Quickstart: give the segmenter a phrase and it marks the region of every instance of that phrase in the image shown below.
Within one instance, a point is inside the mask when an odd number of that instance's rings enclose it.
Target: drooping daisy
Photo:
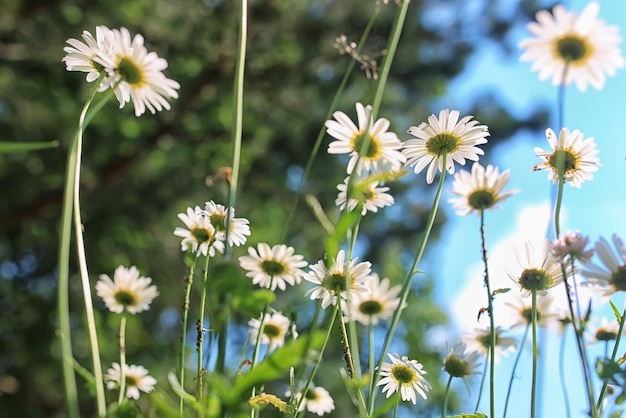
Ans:
[[[589,262],[594,252],[593,248],[586,250],[589,240],[589,236],[584,236],[578,231],[568,231],[564,234],[562,234],[552,243],[552,253],[558,258],[562,260],[568,255],[578,260],[583,263]]]
[[[344,305],[344,309],[346,320],[355,320],[366,326],[370,324],[376,325],[381,321],[390,319],[400,302],[399,294],[401,290],[401,285],[391,287],[391,282],[389,278],[384,278],[380,280],[378,274],[372,273],[367,284],[370,291],[369,293],[354,293],[353,297],[348,306]]]
[[[479,162],[474,162],[471,171],[461,170],[454,175],[452,194],[458,196],[448,199],[458,215],[464,216],[474,211],[478,213],[484,210],[493,208],[498,203],[519,192],[518,190],[513,190],[503,193],[502,191],[509,181],[509,170],[500,173],[498,168],[490,164],[485,168]]]
[[[539,294],[545,294],[547,290],[561,283],[564,279],[560,261],[552,253],[550,240],[545,239],[541,244],[533,244],[527,241],[522,250],[515,244],[514,252],[518,265],[512,268],[512,272],[508,272],[509,276],[520,288],[522,296],[529,296],[534,290]],[[566,265],[565,269],[567,276],[571,275],[571,265]]]
[[[612,249],[610,244],[604,237],[600,237],[595,246],[595,254],[600,260],[602,264],[598,264],[590,262],[583,265],[581,272],[586,278],[585,284],[589,285],[598,289],[602,295],[607,297],[618,291],[626,291],[626,248],[621,238],[617,234],[613,234],[612,239],[616,252]]]
[[[347,205],[350,212],[359,206],[363,217],[368,211],[375,213],[381,208],[393,205],[394,199],[388,192],[390,187],[379,187],[379,182],[366,178],[354,181],[350,189],[350,198]],[[349,175],[344,181],[344,183],[337,186],[339,193],[335,203],[343,211],[346,207],[348,184],[350,177]]]
[[[226,236],[226,229],[227,217],[230,218],[230,224],[228,234],[228,246],[241,246],[245,243],[250,233],[249,221],[244,218],[235,218],[235,212],[234,208],[228,208],[228,212],[224,205],[218,204],[212,201],[205,202],[205,212],[223,242]]]
[[[190,250],[196,254],[215,256],[216,250],[223,254],[224,248],[224,243],[218,239],[217,233],[209,218],[198,205],[194,208],[188,208],[186,213],[181,213],[177,215],[183,222],[188,229],[177,227],[173,234],[183,238],[181,245],[182,251]]]
[[[113,32],[107,26],[96,26],[96,38],[89,31],[83,31],[82,36],[84,42],[73,38],[68,39],[67,42],[70,46],[65,47],[64,50],[67,54],[62,60],[66,65],[67,71],[77,71],[86,72],[86,82],[92,82],[96,80],[104,73],[105,77],[99,87],[99,91],[106,90],[110,85],[112,80],[104,66],[94,60],[99,54],[113,56],[113,49],[114,39]]]
[[[103,298],[105,305],[111,312],[118,313],[127,312],[131,314],[135,314],[149,309],[151,301],[159,295],[156,285],[151,285],[152,279],[145,277],[141,277],[138,269],[134,265],[127,269],[120,265],[115,271],[113,280],[106,274],[101,275],[95,287],[97,295]]]
[[[242,268],[247,271],[246,276],[252,278],[252,283],[274,291],[277,287],[282,290],[286,290],[286,283],[292,286],[301,282],[301,278],[307,274],[301,268],[306,267],[308,263],[304,259],[302,255],[294,255],[294,248],[281,244],[276,245],[272,247],[265,243],[259,243],[257,246],[258,250],[253,247],[248,248],[248,256],[243,256],[239,257],[239,263]]]
[[[589,329],[589,333],[591,336],[589,343],[603,342],[607,342],[616,340],[619,334],[619,324],[614,318],[610,321],[605,317],[601,317],[601,323],[599,326]]]
[[[179,97],[177,91],[180,87],[177,82],[166,77],[162,72],[167,68],[168,64],[166,60],[160,57],[154,52],[148,52],[144,45],[144,37],[137,33],[132,39],[129,30],[123,27],[119,29],[113,29],[113,54],[98,52],[94,60],[108,69],[110,74],[115,80],[112,84],[119,83],[115,93],[121,108],[132,99],[136,116],[142,115],[147,108],[153,114],[164,109],[170,109],[170,105],[166,99]]]
[[[415,360],[409,360],[407,356],[401,357],[397,354],[388,353],[391,363],[383,362],[380,374],[383,378],[377,383],[377,386],[385,385],[382,390],[388,399],[394,393],[400,391],[403,402],[410,400],[413,404],[417,403],[416,394],[419,394],[423,399],[427,398],[426,392],[428,392],[432,387],[422,375],[428,374],[423,369],[423,365]]]
[[[300,412],[306,410],[311,413],[317,414],[319,416],[329,413],[335,409],[334,401],[327,390],[320,386],[311,385],[308,390],[298,410]],[[296,395],[295,403],[299,402],[302,395],[299,391]],[[285,395],[286,397],[291,395],[288,391]]]
[[[439,117],[433,114],[428,119],[428,123],[423,122],[418,126],[412,126],[407,132],[416,137],[405,142],[402,152],[407,158],[407,166],[414,166],[414,173],[419,173],[428,166],[427,175],[427,182],[432,184],[437,170],[442,171],[444,166],[443,155],[446,154],[445,169],[452,175],[455,170],[454,161],[464,166],[466,159],[478,161],[478,156],[485,154],[477,145],[485,144],[489,135],[487,125],[478,125],[478,121],[472,120],[473,116],[465,116],[459,120],[460,114],[458,110],[451,110],[445,109],[440,112]]]
[[[554,131],[548,128],[546,131],[546,136],[552,149],[551,151],[546,151],[541,148],[535,147],[534,151],[543,161],[535,165],[531,169],[532,171],[543,170],[545,169],[550,170],[549,177],[555,185],[559,182],[559,172],[566,181],[574,187],[580,188],[583,181],[593,179],[593,172],[597,171],[600,164],[599,159],[595,156],[600,152],[595,149],[596,145],[593,137],[585,139],[583,133],[577,130],[570,133],[568,128],[563,128],[560,132],[558,141]]]
[[[268,352],[284,345],[285,337],[290,329],[291,320],[279,312],[274,312],[272,313],[266,313],[263,322],[263,332],[261,338],[261,343],[268,344]],[[256,319],[252,318],[248,323],[250,327],[249,331],[252,344],[256,344],[258,337],[262,318]],[[292,337],[296,339],[298,335],[294,328],[292,331]]]
[[[520,47],[525,50],[520,59],[524,61],[533,61],[532,71],[539,71],[539,80],[552,79],[552,85],[575,83],[580,91],[585,91],[588,84],[599,90],[604,86],[605,74],[613,76],[618,68],[624,67],[625,62],[619,47],[621,40],[618,26],[607,26],[604,21],[596,18],[600,8],[597,2],[590,2],[579,16],[576,12],[569,12],[561,5],[555,5],[552,15],[543,9],[536,14],[537,22],[528,23],[528,29],[534,37],[521,42]]]
[[[532,305],[529,298],[523,298],[518,295],[512,294],[505,304],[513,315],[514,321],[510,328],[524,327],[529,326],[532,322]],[[547,295],[538,295],[537,300],[537,324],[546,329],[556,329],[560,324],[561,313],[552,308],[553,299]]]
[[[381,118],[374,122],[371,115],[372,107],[368,106],[364,107],[361,103],[356,103],[358,126],[343,112],[337,111],[333,113],[334,120],[328,120],[325,124],[327,133],[336,140],[329,144],[328,154],[350,154],[350,159],[346,170],[349,175],[356,167],[359,174],[372,170],[387,169],[398,170],[405,161],[405,157],[399,150],[402,144],[396,134],[388,131],[390,124],[389,120]]]
[[[346,260],[345,250],[340,250],[336,258],[329,268],[323,259],[314,264],[309,266],[310,270],[304,279],[317,285],[305,293],[305,296],[310,296],[311,300],[318,299],[322,299],[322,308],[326,308],[331,304],[336,304],[337,300],[337,295],[340,294],[342,299],[354,298],[356,293],[367,293],[369,290],[365,283],[370,280],[370,273],[371,263],[367,262],[362,262],[357,264],[357,259]]]
[[[468,351],[465,342],[459,342],[451,349],[450,349],[443,362],[443,370],[448,373],[452,377],[457,377],[463,379],[469,392],[468,380],[473,376],[481,373],[478,369],[481,363],[481,354],[477,351]]]
[[[138,365],[125,365],[124,372],[126,384],[126,398],[138,400],[140,396],[140,391],[147,393],[151,392],[154,388],[157,382],[155,378],[149,375],[149,371],[143,367]],[[121,372],[119,363],[114,362],[107,372],[104,377],[107,382],[107,388],[111,390],[119,388],[121,383],[120,380]]]
[[[491,343],[491,332],[489,327],[482,328],[476,328],[473,333],[463,335],[461,338],[469,351],[476,351],[485,356],[489,354]],[[511,352],[515,351],[517,346],[516,340],[512,337],[504,336],[504,332],[500,327],[496,327],[495,332],[495,362],[498,363],[501,355],[505,357]]]

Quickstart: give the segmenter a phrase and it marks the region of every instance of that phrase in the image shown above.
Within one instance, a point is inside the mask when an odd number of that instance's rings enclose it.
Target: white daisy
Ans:
[[[462,378],[466,385],[469,392],[469,379],[473,376],[481,373],[479,369],[481,362],[481,354],[477,351],[468,351],[465,342],[458,342],[453,348],[449,350],[443,362],[443,370],[452,377]]]
[[[166,77],[162,71],[166,69],[168,65],[167,61],[153,52],[148,52],[144,45],[144,38],[137,33],[132,39],[130,33],[127,28],[112,29],[113,35],[113,54],[108,54],[98,51],[95,61],[107,68],[117,84],[116,93],[121,108],[132,99],[136,116],[142,115],[147,108],[153,114],[164,109],[170,109],[170,105],[166,99],[179,97],[177,91],[180,87],[177,82]]]
[[[135,314],[149,309],[150,304],[159,294],[156,286],[150,285],[153,279],[145,277],[141,277],[138,269],[134,265],[128,269],[120,265],[115,271],[113,280],[106,274],[101,274],[95,288],[97,295],[103,298],[105,304],[111,312],[118,313],[127,312],[131,314]]]
[[[351,196],[348,202],[348,210],[352,211],[358,206],[361,210],[361,215],[364,216],[368,212],[376,213],[380,208],[393,205],[395,199],[389,194],[385,192],[389,192],[389,187],[379,187],[379,182],[366,177],[353,182],[350,191]],[[349,175],[344,181],[344,183],[337,186],[339,193],[335,203],[342,211],[346,209],[346,205],[348,186],[350,179]]]
[[[492,208],[498,203],[519,192],[518,190],[513,190],[503,193],[502,191],[509,181],[509,170],[500,173],[498,168],[490,164],[486,168],[476,161],[472,167],[471,172],[464,170],[460,170],[454,177],[453,188],[451,194],[458,196],[449,199],[457,214],[463,216],[475,211],[479,213],[484,210]]]
[[[301,282],[301,278],[306,274],[301,268],[306,267],[308,264],[301,255],[294,254],[294,248],[281,244],[271,247],[265,243],[259,243],[256,250],[253,246],[248,248],[248,256],[243,256],[239,257],[239,263],[242,268],[247,271],[246,276],[252,278],[252,283],[274,291],[277,287],[282,290],[286,290],[286,283],[292,286]]]
[[[516,244],[513,249],[518,265],[511,268],[512,272],[508,272],[509,277],[519,286],[523,296],[527,296],[531,294],[533,290],[540,294],[545,294],[547,290],[561,283],[564,279],[560,260],[552,254],[551,242],[546,239],[540,244],[533,244],[527,240],[521,250]],[[566,265],[565,270],[568,278],[571,274],[571,265]]]
[[[532,320],[532,304],[530,298],[523,298],[518,295],[513,294],[507,300],[505,304],[513,315],[514,323],[511,324],[511,328],[525,327],[531,324]],[[553,299],[547,294],[545,295],[538,295],[537,300],[537,324],[546,329],[556,329],[560,324],[561,313],[556,310],[552,309]]]
[[[595,156],[600,152],[595,149],[596,145],[593,137],[585,139],[583,133],[576,129],[571,134],[567,128],[563,128],[560,132],[558,141],[554,132],[551,128],[546,130],[546,136],[552,149],[551,151],[545,151],[539,147],[535,147],[534,152],[544,161],[534,165],[531,169],[532,171],[543,170],[545,169],[550,170],[549,177],[554,184],[558,184],[560,172],[564,179],[574,187],[580,188],[583,181],[593,179],[593,172],[597,171],[600,164],[599,159]]]
[[[491,331],[489,327],[484,327],[482,328],[476,328],[472,334],[466,334],[460,337],[469,351],[476,351],[480,353],[484,356],[488,356],[491,345]],[[495,360],[497,364],[501,355],[505,357],[509,355],[507,354],[516,350],[517,344],[515,338],[504,336],[501,328],[496,326],[495,333]]]
[[[334,410],[335,406],[334,401],[327,390],[320,386],[311,385],[308,390],[298,410],[300,412],[305,411],[305,407],[308,412],[321,416]],[[297,392],[295,401],[297,405],[303,393]],[[289,396],[291,395],[288,391],[284,396]]]
[[[417,403],[416,393],[424,399],[426,399],[426,394],[431,388],[431,386],[422,375],[428,374],[423,369],[423,365],[415,360],[409,360],[407,356],[400,357],[398,354],[387,353],[392,363],[385,362],[382,364],[380,374],[383,378],[377,383],[377,386],[385,385],[382,390],[388,398],[399,390],[403,401],[410,400],[413,404]]]
[[[338,111],[333,113],[334,120],[328,120],[325,124],[327,133],[336,140],[329,144],[328,154],[349,154],[350,158],[347,168],[348,175],[356,168],[359,174],[372,170],[388,169],[399,170],[406,159],[399,150],[402,143],[395,133],[387,131],[390,125],[388,119],[382,118],[373,123],[371,112],[373,108],[369,105],[365,107],[360,103],[356,103],[358,128],[345,113]],[[364,150],[366,140],[369,143]]]
[[[230,218],[230,224],[228,234],[228,246],[239,246],[244,245],[250,233],[249,221],[244,218],[235,218],[235,212],[234,208],[228,208],[228,212],[224,205],[218,204],[212,201],[205,202],[205,212],[218,234],[219,239],[224,241],[226,236],[226,223],[227,217]]]
[[[124,370],[126,389],[126,398],[138,400],[140,396],[140,391],[147,393],[151,392],[154,388],[157,382],[155,378],[149,375],[149,371],[143,367],[138,365],[126,365]],[[107,372],[104,377],[107,382],[107,388],[111,390],[114,389],[119,389],[121,372],[119,363],[114,362]]]
[[[428,117],[428,123],[422,123],[418,126],[412,126],[407,132],[418,138],[408,140],[404,144],[403,154],[407,157],[407,166],[414,166],[414,173],[419,173],[428,165],[427,182],[432,184],[437,170],[442,171],[444,164],[442,160],[444,152],[446,156],[445,167],[450,174],[454,174],[455,169],[454,162],[464,165],[466,159],[478,161],[478,156],[485,154],[477,145],[487,143],[488,129],[485,125],[478,125],[478,121],[472,120],[473,116],[466,116],[459,120],[459,111],[446,109],[441,111],[438,118],[434,114]]]
[[[89,31],[83,31],[82,37],[85,42],[72,38],[68,39],[67,42],[70,46],[63,48],[67,55],[61,60],[65,62],[67,71],[79,71],[87,73],[86,82],[92,82],[96,80],[103,74],[108,74],[107,69],[101,64],[94,60],[99,53],[105,55],[112,56],[114,39],[113,32],[107,26],[96,26],[96,39]],[[112,79],[106,76],[99,86],[99,91],[105,90],[110,86]]]
[[[621,238],[617,234],[613,234],[612,239],[616,252],[612,249],[610,244],[604,237],[600,237],[595,246],[595,254],[600,260],[602,264],[597,264],[590,262],[583,265],[581,272],[586,278],[585,284],[598,288],[601,294],[607,297],[618,291],[626,291],[626,248]]]
[[[204,213],[200,207],[196,206],[195,208],[188,208],[186,213],[181,213],[177,215],[183,222],[188,229],[177,227],[173,234],[183,238],[181,245],[182,251],[190,250],[196,254],[215,256],[216,250],[223,254],[224,248],[224,244],[219,239],[209,217]]]
[[[304,276],[304,279],[317,285],[305,293],[305,296],[310,296],[311,300],[318,299],[322,299],[322,308],[326,308],[331,304],[336,304],[337,300],[337,294],[340,293],[342,299],[352,299],[356,293],[367,293],[369,290],[364,283],[370,280],[370,273],[371,263],[367,262],[358,263],[356,258],[348,261],[344,260],[346,256],[344,250],[340,250],[336,258],[330,267],[327,267],[325,261],[321,259],[318,263],[309,266],[310,272]]]
[[[589,262],[594,252],[593,248],[588,250],[586,248],[589,242],[589,236],[584,236],[578,231],[568,231],[564,234],[562,234],[552,243],[552,251],[556,258],[563,259],[569,255],[583,263]]]
[[[277,348],[283,345],[291,323],[290,319],[278,312],[266,313],[263,323],[263,332],[261,338],[261,343],[268,344],[268,351],[272,351]],[[252,318],[248,323],[250,327],[249,331],[252,344],[256,344],[258,337],[261,324],[261,318],[257,319]],[[296,339],[298,335],[294,328],[292,331],[292,337]]]
[[[588,330],[591,337],[588,342],[590,343],[614,341],[616,340],[619,333],[619,323],[613,318],[610,322],[606,317],[602,317],[600,325],[596,327],[592,327]]]
[[[400,302],[399,294],[401,290],[401,285],[391,287],[391,282],[389,278],[385,278],[380,281],[378,274],[372,273],[368,282],[369,293],[354,293],[348,307],[344,305],[344,309],[346,320],[355,320],[366,326],[370,324],[374,325],[378,325],[379,321],[390,319]]]
[[[552,85],[576,83],[579,90],[584,91],[588,84],[599,90],[604,86],[605,74],[613,76],[618,68],[624,67],[625,62],[619,47],[621,40],[618,26],[607,26],[604,21],[596,18],[600,8],[597,2],[590,2],[579,16],[576,12],[569,12],[561,5],[554,6],[553,15],[543,9],[536,14],[537,22],[528,23],[528,29],[534,37],[521,42],[520,47],[526,51],[521,57],[521,61],[533,61],[532,71],[539,71],[539,80],[552,79]]]

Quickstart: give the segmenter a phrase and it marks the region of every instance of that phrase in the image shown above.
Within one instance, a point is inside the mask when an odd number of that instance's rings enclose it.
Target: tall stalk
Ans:
[[[488,306],[488,310],[490,321],[490,339],[489,362],[490,400],[490,416],[495,418],[495,357],[496,337],[495,322],[493,306],[493,297],[490,284],[488,264],[486,240],[485,234],[484,211],[482,208],[480,211],[480,230],[482,255],[484,266],[484,282],[487,293]]]

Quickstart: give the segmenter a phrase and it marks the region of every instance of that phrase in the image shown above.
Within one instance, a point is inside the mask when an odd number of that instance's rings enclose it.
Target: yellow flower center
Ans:
[[[584,38],[574,34],[570,34],[559,38],[561,39],[556,40],[554,48],[556,56],[571,65],[578,66],[583,65],[593,53],[592,46]]]
[[[611,276],[610,281],[611,286],[617,290],[622,291],[626,291],[626,265],[622,265],[616,270],[618,271],[613,272]]]
[[[272,323],[268,323],[264,325],[263,333],[271,340],[280,336],[281,334],[281,328]]]
[[[226,229],[226,217],[224,214],[220,213],[214,213],[210,215],[209,219],[211,224],[212,224],[216,231],[225,231]]]
[[[337,291],[343,292],[347,290],[346,287],[346,278],[345,274],[341,273],[334,273],[325,277],[321,285],[326,289],[334,293],[337,293]]]
[[[577,169],[580,156],[573,152],[569,150],[563,149],[556,149],[550,156],[548,162],[551,167],[559,174],[565,177],[568,177],[568,175],[572,175]]]
[[[451,355],[445,359],[444,370],[448,373],[453,377],[463,377],[467,376],[472,373],[468,362],[462,359],[455,355]]]
[[[446,131],[437,134],[428,140],[426,146],[428,152],[432,155],[438,156],[442,156],[444,152],[448,155],[458,150],[462,143],[461,138],[456,134],[452,132]]]
[[[281,263],[274,260],[265,260],[261,262],[261,268],[263,272],[272,277],[282,275],[286,270],[285,265]]]
[[[132,293],[125,290],[120,290],[115,293],[114,297],[116,301],[117,302],[125,307],[134,305],[137,302],[135,294]]]
[[[117,66],[117,70],[121,76],[122,80],[136,87],[141,86],[145,81],[144,73],[141,68],[132,58],[127,56],[122,56]]]
[[[519,285],[524,289],[530,291],[540,291],[549,289],[551,283],[550,276],[543,270],[533,268],[529,268],[524,270],[521,275],[519,279]]]
[[[394,364],[391,368],[391,374],[398,383],[402,385],[409,385],[414,383],[417,379],[416,372],[411,368],[403,364]]]
[[[617,333],[604,328],[598,328],[600,329],[596,330],[595,336],[596,340],[601,341],[611,341],[616,339],[617,337]]]
[[[201,228],[195,228],[190,231],[192,235],[196,240],[198,243],[202,243],[206,242],[210,240],[212,234],[207,229]]]
[[[358,308],[361,313],[368,316],[375,316],[383,311],[383,305],[379,301],[373,300],[368,300],[359,304]]]
[[[471,193],[468,198],[468,202],[469,206],[476,210],[482,210],[490,208],[495,204],[497,200],[495,194],[490,190],[483,189],[481,190],[476,190]]]
[[[357,132],[352,137],[350,140],[350,145],[353,151],[356,151],[359,156],[364,159],[371,160],[375,160],[379,159],[381,155],[381,151],[382,147],[380,141],[374,136],[370,136],[369,133]]]

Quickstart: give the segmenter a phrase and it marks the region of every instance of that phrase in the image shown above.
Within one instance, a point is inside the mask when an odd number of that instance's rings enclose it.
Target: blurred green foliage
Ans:
[[[180,317],[186,269],[173,228],[182,225],[175,215],[211,199],[225,204],[227,185],[219,173],[231,164],[232,94],[238,27],[238,1],[229,0],[2,0],[0,18],[0,139],[22,143],[60,141],[61,147],[0,155],[0,416],[32,418],[65,416],[56,338],[55,277],[58,231],[67,146],[89,87],[81,73],[67,73],[61,60],[66,39],[79,37],[84,29],[94,33],[96,25],[124,26],[145,36],[147,47],[168,60],[167,76],[180,82],[180,98],[172,103],[171,111],[136,118],[130,105],[121,110],[111,102],[97,116],[85,133],[81,188],[87,257],[93,283],[100,273],[111,274],[118,265],[136,265],[144,275],[151,276],[161,292],[150,311],[128,319],[127,357],[130,363],[145,365],[161,383],[158,396],[175,398],[165,382],[167,372],[176,368],[180,334]],[[249,8],[249,33],[245,88],[243,148],[236,216],[250,219],[252,234],[249,245],[261,241],[276,244],[295,195],[295,188],[349,59],[333,48],[334,39],[342,33],[357,41],[374,9],[375,0],[251,0]],[[530,1],[515,3],[515,13],[499,14],[498,2],[476,1],[484,11],[480,25],[468,20],[457,9],[465,0],[442,2],[425,0],[413,2],[381,110],[401,137],[410,124],[417,124],[431,113],[431,101],[446,92],[447,81],[464,70],[468,57],[481,43],[491,38],[510,50],[505,36],[511,25],[525,21],[537,7]],[[422,230],[431,199],[422,179],[391,185],[400,209],[363,220],[359,257],[373,262],[375,271],[399,281],[407,265],[407,255]],[[442,388],[437,379],[442,353],[434,352],[428,340],[431,328],[446,323],[445,315],[432,299],[433,273],[417,276],[400,336],[407,342],[393,347],[424,363],[435,389],[424,409],[440,404]],[[266,300],[263,293],[253,293],[252,284],[230,273],[227,278],[211,283],[214,304],[224,300],[218,296],[231,295],[227,313],[232,324],[233,370],[246,337],[247,316]],[[541,110],[523,119],[515,119],[498,101],[497,94],[484,93],[467,112],[491,127],[492,143],[506,140],[517,129],[541,126],[546,116]],[[346,177],[342,159],[325,154],[326,140],[306,185],[306,193],[314,194],[332,221],[338,218],[334,203],[337,185]],[[303,202],[285,240],[312,263],[323,256],[325,231]],[[336,398],[335,416],[350,416],[353,411],[336,369],[343,366],[338,334],[326,355],[317,383],[327,387]],[[87,368],[90,363],[79,280],[75,268],[70,286],[76,359]],[[104,368],[117,359],[118,317],[106,313],[100,300],[95,300]],[[376,83],[359,70],[353,74],[339,108],[353,115],[355,101],[371,102]],[[396,9],[393,3],[384,6],[363,51],[373,56],[384,49]],[[304,331],[313,312],[292,309],[302,302],[302,289],[280,295],[273,305],[296,318]],[[81,383],[83,417],[94,414],[88,385]],[[447,19],[428,20],[447,10]],[[194,293],[191,319],[198,302]],[[233,265],[220,267],[225,275]],[[145,411],[148,396],[139,403]]]

